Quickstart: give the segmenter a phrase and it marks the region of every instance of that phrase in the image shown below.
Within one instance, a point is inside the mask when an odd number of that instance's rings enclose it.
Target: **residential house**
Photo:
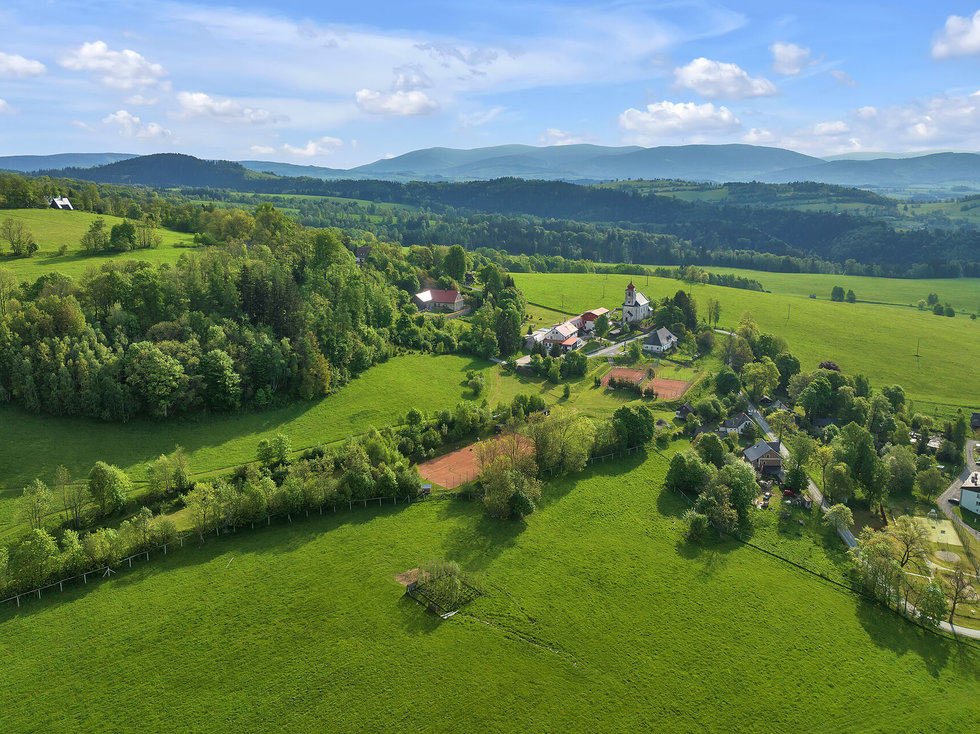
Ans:
[[[752,423],[751,419],[743,412],[724,420],[719,427],[719,433],[724,433],[730,435],[733,433],[741,435],[745,428]]]
[[[435,311],[439,310],[448,311],[457,311],[463,308],[463,297],[457,290],[442,290],[430,289],[416,294],[413,298],[413,301],[420,311]]]
[[[750,463],[759,474],[769,474],[778,472],[782,467],[782,459],[778,442],[773,442],[761,440],[752,446],[743,450],[743,458]]]
[[[550,349],[555,344],[560,344],[562,353],[566,353],[581,346],[584,342],[578,335],[582,324],[581,317],[576,318],[554,325],[541,341]]]
[[[980,429],[980,412],[973,412],[971,418],[971,427],[975,430]]]
[[[541,343],[550,332],[552,330],[548,327],[542,327],[525,336],[524,342],[525,348],[529,350],[533,348],[536,343]]]
[[[647,318],[651,315],[651,311],[649,299],[640,292],[639,292],[631,281],[626,288],[624,302],[622,308],[622,320],[623,324],[634,323],[640,322]]]
[[[74,210],[74,209],[70,201],[67,197],[52,197],[49,204],[50,208],[62,210]]]
[[[960,500],[960,506],[964,507],[972,512],[980,514],[980,472],[973,472],[964,482],[961,489]]]
[[[677,337],[666,328],[660,328],[650,333],[645,340],[642,349],[647,352],[665,353],[671,350],[677,343]]]
[[[372,250],[372,247],[368,246],[362,246],[356,248],[355,253],[355,260],[357,264],[364,264],[366,261]]]
[[[675,417],[680,420],[686,420],[687,416],[696,412],[694,408],[689,402],[685,402],[675,413]]]

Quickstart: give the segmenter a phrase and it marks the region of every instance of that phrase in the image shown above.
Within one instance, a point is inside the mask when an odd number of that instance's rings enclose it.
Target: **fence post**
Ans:
[[[62,591],[63,593],[63,581],[59,581],[59,591]]]
[[[167,545],[166,543],[163,547],[165,556],[167,553]]]
[[[129,564],[130,569],[132,566],[132,556],[128,558]]]
[[[87,584],[87,572],[85,573],[83,573],[83,583]]]

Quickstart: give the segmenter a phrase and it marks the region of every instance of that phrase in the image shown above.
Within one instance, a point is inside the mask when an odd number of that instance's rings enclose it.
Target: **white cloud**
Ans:
[[[183,115],[187,117],[212,117],[226,121],[260,124],[279,121],[268,110],[246,107],[233,100],[226,98],[213,97],[201,92],[181,92],[176,96]]]
[[[251,152],[258,155],[267,155],[271,154],[275,152],[275,148],[271,146],[259,145],[253,145],[249,148]]]
[[[813,126],[812,131],[813,135],[826,136],[830,136],[846,134],[850,131],[849,125],[842,121],[839,120],[835,121],[827,121],[818,123]]]
[[[394,69],[395,79],[393,83],[393,89],[397,91],[410,91],[432,87],[432,82],[420,65],[414,64],[409,64]]]
[[[469,113],[459,113],[459,122],[464,127],[479,127],[492,121],[505,111],[505,107],[498,106],[490,109]]]
[[[692,89],[702,96],[709,99],[724,98],[738,99],[752,97],[776,95],[779,91],[773,83],[764,78],[753,78],[737,64],[720,62],[701,57],[695,59],[685,66],[679,67],[674,70],[675,81],[678,86]]]
[[[773,69],[778,73],[785,75],[797,75],[807,66],[811,64],[811,49],[793,43],[777,42],[768,47],[773,56]]]
[[[833,69],[829,72],[841,86],[856,86],[857,82],[845,72],[843,70]]]
[[[14,109],[9,103],[2,99],[0,99],[0,114],[14,114]]]
[[[433,100],[422,91],[395,91],[389,94],[374,90],[362,89],[355,94],[356,104],[364,111],[373,114],[404,116],[424,115],[436,111],[439,107],[438,103]]]
[[[125,99],[126,104],[133,105],[151,106],[157,104],[159,100],[157,97],[150,97],[140,94],[135,94]]]
[[[636,141],[653,141],[662,136],[684,134],[727,133],[739,128],[741,124],[737,117],[725,106],[716,106],[711,103],[698,104],[694,103],[672,103],[667,100],[647,105],[645,112],[631,107],[619,115],[619,126],[625,130],[634,133]]]
[[[980,9],[971,17],[963,17],[951,14],[947,19],[943,31],[937,35],[932,44],[932,56],[938,59],[969,55],[980,54]]]
[[[556,128],[548,128],[545,135],[539,137],[539,142],[545,145],[554,146],[573,145],[589,142],[586,138],[567,131]]]
[[[120,51],[110,50],[105,42],[98,41],[85,44],[70,53],[60,62],[64,68],[75,71],[87,71],[97,75],[103,84],[112,88],[127,90],[150,86],[162,83],[161,78],[167,74],[160,64],[150,62],[137,52],[127,49]]]
[[[752,128],[742,137],[742,141],[749,144],[767,144],[775,142],[776,137],[770,130],[763,128]]]
[[[102,122],[108,125],[117,125],[121,134],[127,137],[143,139],[152,139],[169,137],[172,133],[155,122],[144,123],[141,119],[124,110],[120,110],[103,118]]]
[[[343,145],[343,141],[337,138],[325,136],[315,140],[309,140],[304,147],[296,147],[285,143],[280,149],[287,154],[303,157],[312,157],[318,155],[323,155],[331,153],[334,149]]]
[[[0,78],[23,78],[41,75],[46,72],[46,68],[44,64],[36,60],[31,60],[19,55],[0,52]]]

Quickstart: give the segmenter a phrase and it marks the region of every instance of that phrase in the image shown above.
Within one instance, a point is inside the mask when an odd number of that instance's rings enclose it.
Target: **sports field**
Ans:
[[[958,408],[980,410],[980,383],[974,378],[980,359],[980,322],[961,316],[948,318],[906,307],[861,303],[838,303],[801,296],[757,292],[716,286],[694,285],[671,279],[640,276],[633,279],[638,288],[653,301],[682,289],[691,293],[703,309],[709,297],[721,302],[720,328],[734,328],[744,313],[751,312],[762,330],[782,335],[805,369],[813,369],[823,360],[835,360],[846,373],[869,375],[873,386],[901,384],[920,412],[947,416]],[[613,307],[620,302],[630,275],[550,274],[514,274],[515,281],[530,302],[553,306],[562,300],[573,310],[584,310],[597,306]]]
[[[639,455],[545,486],[541,507],[523,524],[488,519],[477,502],[444,500],[357,510],[221,537],[99,583],[75,588],[17,610],[0,610],[0,708],[6,731],[173,731],[175,722],[188,731],[469,731],[478,720],[481,731],[743,731],[776,732],[904,731],[964,732],[979,725],[980,652],[970,643],[953,643],[918,628],[814,575],[734,541],[695,547],[682,540],[681,501],[661,488],[668,460],[655,454],[645,460]],[[405,596],[394,576],[433,556],[453,559],[479,578],[487,594],[444,623]],[[833,549],[774,521],[757,529],[754,540],[818,567],[837,568]]]

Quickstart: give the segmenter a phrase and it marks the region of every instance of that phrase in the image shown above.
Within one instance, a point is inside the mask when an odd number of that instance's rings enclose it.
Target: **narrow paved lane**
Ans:
[[[980,542],[980,533],[965,523],[953,510],[953,506],[948,500],[953,499],[959,499],[962,484],[973,471],[980,471],[980,443],[972,439],[967,442],[966,451],[966,466],[962,473],[955,479],[947,489],[937,500],[938,507],[951,521],[963,528]]]

